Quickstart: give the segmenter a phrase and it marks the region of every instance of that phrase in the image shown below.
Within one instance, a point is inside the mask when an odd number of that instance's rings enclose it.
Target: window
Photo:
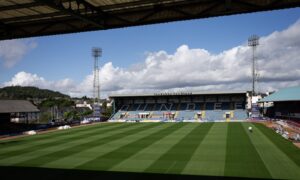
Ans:
[[[243,107],[242,103],[235,103],[235,109],[243,109]]]
[[[221,110],[221,107],[222,103],[215,103],[215,110]]]

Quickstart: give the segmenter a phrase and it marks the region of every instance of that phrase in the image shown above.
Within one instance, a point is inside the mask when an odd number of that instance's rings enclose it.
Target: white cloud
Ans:
[[[111,62],[106,63],[100,70],[99,74],[102,94],[121,93],[133,93],[169,91],[173,91],[184,90],[188,91],[215,90],[251,90],[251,58],[252,52],[245,41],[244,44],[222,52],[218,54],[214,54],[204,49],[192,49],[185,45],[179,46],[173,55],[163,51],[149,53],[143,63],[131,66],[135,68],[126,69],[118,67],[114,67]],[[275,32],[260,39],[260,44],[257,50],[258,64],[258,68],[260,75],[260,82],[257,88],[262,91],[273,90],[289,86],[300,85],[300,20],[294,24],[281,32]],[[35,85],[62,91],[74,96],[92,95],[93,79],[93,74],[87,75],[81,83],[75,84],[71,79],[66,79],[56,82],[48,82],[43,78],[36,75],[23,72],[17,73],[8,84],[29,85]]]
[[[37,74],[33,74],[27,73],[23,71],[22,71],[18,73],[10,80],[12,81],[6,82],[3,84],[6,86],[14,86],[18,85],[23,86],[43,86],[47,83],[45,79],[43,77],[39,77]]]
[[[67,78],[62,80],[56,81],[49,81],[44,79],[46,78],[41,77],[36,74],[26,73],[28,72],[21,71],[14,75],[14,77],[9,81],[4,83],[4,86],[35,86],[41,88],[50,89],[58,91],[65,93],[69,95],[72,95],[72,90],[76,89],[75,84],[72,80]]]
[[[110,92],[137,92],[171,90],[182,89],[194,91],[201,90],[251,90],[251,58],[252,52],[245,41],[244,44],[222,52],[218,54],[213,54],[204,49],[191,49],[186,45],[179,46],[174,54],[169,54],[164,51],[149,53],[145,60],[143,65],[139,65],[133,69],[123,69],[118,67],[114,67],[111,62],[104,65],[100,71],[101,83],[104,87],[103,90]],[[257,50],[258,63],[258,68],[260,76],[258,88],[260,91],[272,90],[294,85],[300,85],[300,21],[297,22],[281,32],[275,32],[260,39],[260,44]]]
[[[4,41],[0,41],[0,60],[4,66],[4,67],[9,68],[13,67],[16,63],[22,59],[26,53],[33,49],[37,46],[37,43],[35,41],[29,40],[6,40]]]

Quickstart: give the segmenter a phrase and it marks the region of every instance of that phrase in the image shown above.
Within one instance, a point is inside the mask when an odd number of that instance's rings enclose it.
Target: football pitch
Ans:
[[[84,174],[90,173],[94,176],[121,174],[120,177],[156,177],[156,175],[178,177],[197,177],[201,176],[210,177],[228,177],[294,179],[300,179],[300,150],[291,143],[261,124],[244,122],[235,122],[233,123],[105,123],[59,131],[27,137],[0,141],[0,174],[5,177],[14,177],[18,176],[23,178],[49,175],[52,179],[56,176],[62,176],[67,174],[67,178],[85,178]],[[250,125],[253,129],[252,133],[247,130]]]

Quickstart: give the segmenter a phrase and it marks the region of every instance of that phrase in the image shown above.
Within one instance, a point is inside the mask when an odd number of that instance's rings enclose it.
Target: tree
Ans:
[[[92,114],[94,112],[92,110],[88,110],[81,113],[81,114],[84,118],[84,116],[88,116]]]
[[[84,96],[80,99],[86,100],[85,101],[90,99],[86,97],[88,96]]]
[[[64,112],[64,118],[67,120],[79,120],[80,118],[80,114],[75,110],[70,110],[72,111]]]
[[[112,107],[107,107],[106,109],[102,111],[102,113],[103,117],[108,118],[110,118],[112,114]]]
[[[42,112],[40,115],[40,121],[39,119],[40,123],[48,123],[51,118],[51,113],[49,112]]]
[[[107,102],[105,100],[102,104],[102,110],[105,111],[107,110]]]
[[[67,95],[63,94],[59,92],[46,89],[40,89],[36,87],[26,86],[8,86],[6,87],[0,88],[0,99],[30,99],[35,98],[35,99],[54,98],[71,98]]]

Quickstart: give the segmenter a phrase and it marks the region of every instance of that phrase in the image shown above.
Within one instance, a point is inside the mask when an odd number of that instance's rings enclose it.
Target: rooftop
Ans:
[[[234,1],[198,0],[110,0],[8,0],[2,0],[0,3],[0,40],[48,35],[96,30],[101,30],[158,23],[183,20],[212,17],[261,11],[298,7],[300,6],[300,0],[287,0],[283,1],[273,0],[239,0]]]
[[[7,113],[24,112],[39,112],[38,108],[35,106],[29,101],[23,100],[0,100],[0,113]]]
[[[300,101],[300,86],[295,86],[297,87],[292,87],[281,89],[274,93],[260,100],[259,102],[272,102],[289,101]]]
[[[110,98],[123,97],[143,97],[160,96],[182,96],[199,95],[216,95],[233,94],[245,94],[248,92],[246,91],[218,91],[214,92],[210,91],[204,91],[200,92],[167,92],[155,93],[137,94],[114,94],[109,96]]]

